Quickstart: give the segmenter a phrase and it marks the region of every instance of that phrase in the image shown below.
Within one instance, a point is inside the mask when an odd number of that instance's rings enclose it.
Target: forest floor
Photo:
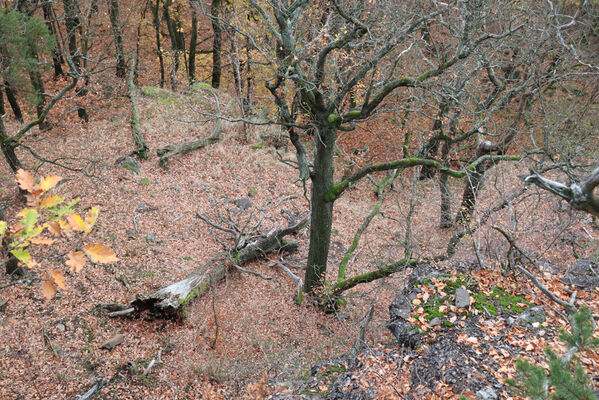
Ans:
[[[275,265],[278,255],[245,266],[273,280],[233,270],[212,292],[190,305],[183,322],[144,319],[110,318],[96,308],[97,303],[128,303],[137,295],[151,292],[181,278],[234,243],[225,233],[211,228],[195,216],[198,212],[215,221],[227,214],[241,226],[251,226],[263,217],[261,232],[288,225],[284,212],[301,215],[309,211],[303,188],[297,181],[297,171],[279,161],[275,146],[277,131],[272,128],[253,128],[245,134],[238,125],[224,123],[221,142],[170,160],[166,168],[159,167],[156,148],[209,135],[215,122],[199,123],[204,117],[192,111],[215,105],[208,89],[180,97],[161,91],[139,95],[143,132],[152,151],[137,175],[114,162],[133,150],[127,100],[96,88],[99,100],[89,105],[91,122],[82,124],[66,106],[51,113],[52,130],[30,134],[26,143],[48,159],[62,162],[82,171],[71,171],[46,163],[42,165],[24,152],[22,161],[40,177],[53,173],[65,178],[53,192],[69,198],[81,198],[79,208],[100,206],[98,227],[84,240],[97,240],[113,248],[120,260],[110,265],[89,264],[79,274],[67,274],[67,288],[49,301],[42,296],[39,281],[0,289],[0,397],[7,399],[54,399],[77,398],[102,378],[108,383],[98,398],[109,399],[259,398],[292,392],[314,363],[344,355],[357,340],[360,322],[372,304],[375,313],[367,329],[366,344],[370,351],[363,361],[386,379],[364,378],[390,398],[400,398],[411,389],[409,377],[402,372],[418,359],[395,348],[387,325],[389,304],[403,287],[408,274],[397,274],[348,293],[346,306],[335,314],[325,314],[306,298],[299,306],[295,301],[295,283]],[[413,203],[412,241],[415,255],[440,253],[454,230],[438,230],[437,184],[433,181],[414,182],[409,171],[404,173],[386,199],[383,214],[373,220],[348,270],[350,276],[402,258],[408,204]],[[477,235],[465,240],[454,260],[478,263],[472,247],[479,246],[488,268],[478,271],[478,282],[488,291],[500,283],[505,290],[523,295],[532,303],[545,304],[549,318],[542,329],[497,331],[497,319],[480,316],[477,327],[488,331],[475,340],[461,339],[473,348],[485,341],[484,351],[489,354],[494,332],[520,351],[497,353],[497,382],[514,373],[514,359],[522,353],[541,358],[545,344],[557,348],[556,329],[567,324],[522,277],[503,276],[499,263],[509,248],[492,229],[481,229]],[[498,215],[487,225],[507,223],[517,214],[520,245],[564,269],[573,262],[572,243],[582,255],[590,254],[597,244],[598,232],[587,229],[587,221],[562,210],[542,209],[534,195]],[[377,200],[367,179],[346,192],[336,203],[330,262],[330,280],[358,228]],[[75,242],[66,240],[47,248],[33,250],[41,265],[29,273],[40,276],[50,269],[68,270],[63,261]],[[24,202],[4,161],[0,165],[1,199],[11,224]],[[516,167],[494,169],[489,194],[479,202],[489,206],[500,195],[519,188]],[[370,145],[370,151],[380,151],[380,134],[362,129],[354,139],[340,142],[349,151]],[[301,250],[286,259],[301,266],[307,254],[308,233],[305,229],[295,236]],[[556,277],[546,272],[540,279],[566,300],[570,297]],[[450,398],[457,395],[447,383],[419,398]],[[579,293],[595,314],[599,308],[598,289]],[[334,382],[315,381],[307,393],[328,393]],[[379,365],[378,354],[396,352],[397,366]],[[589,371],[598,371],[599,356],[595,352],[582,358]],[[119,332],[125,341],[110,351],[99,347]],[[251,206],[244,210],[233,202],[248,198]],[[461,182],[452,182],[456,204]],[[294,158],[287,148],[278,148],[285,158]],[[11,282],[10,277],[1,275],[0,287]],[[225,95],[220,106],[231,107]],[[9,130],[17,126],[7,120]],[[153,359],[152,369],[143,374]]]

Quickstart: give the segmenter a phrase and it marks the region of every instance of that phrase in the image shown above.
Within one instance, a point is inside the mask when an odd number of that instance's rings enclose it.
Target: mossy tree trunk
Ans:
[[[320,115],[321,125],[314,140],[315,148],[314,164],[311,179],[311,212],[312,212],[309,250],[305,277],[304,290],[308,293],[312,293],[314,289],[323,286],[326,276],[327,264],[332,226],[332,216],[334,199],[327,199],[327,195],[333,183],[334,165],[333,166],[334,151],[337,133],[335,128],[329,127],[325,115]]]

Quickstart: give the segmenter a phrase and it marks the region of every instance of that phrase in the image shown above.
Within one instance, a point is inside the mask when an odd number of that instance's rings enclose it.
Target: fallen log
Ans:
[[[147,310],[153,315],[161,318],[182,320],[185,316],[187,306],[194,300],[208,292],[210,288],[224,278],[227,270],[234,265],[242,265],[273,252],[291,252],[297,250],[298,246],[297,242],[285,240],[285,236],[298,232],[308,221],[308,215],[300,221],[293,225],[283,229],[274,229],[266,235],[261,236],[241,249],[225,252],[220,254],[208,262],[204,266],[193,271],[186,278],[147,295],[138,295],[130,305],[135,310],[131,312],[139,313]]]
[[[157,150],[157,154],[159,157],[159,164],[161,167],[165,167],[169,158],[179,154],[184,154],[204,147],[210,144],[217,143],[220,139],[220,134],[222,127],[222,122],[220,117],[221,111],[220,103],[217,95],[214,90],[210,90],[215,100],[217,115],[214,128],[210,136],[191,141],[178,144],[175,145],[171,144]]]

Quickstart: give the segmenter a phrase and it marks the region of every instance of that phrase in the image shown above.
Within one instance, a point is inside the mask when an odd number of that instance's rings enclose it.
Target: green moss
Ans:
[[[259,143],[256,143],[252,144],[251,148],[254,149],[261,149],[265,147],[263,144]]]
[[[334,129],[338,128],[342,120],[342,119],[339,115],[332,113],[328,116],[328,118],[329,126]]]

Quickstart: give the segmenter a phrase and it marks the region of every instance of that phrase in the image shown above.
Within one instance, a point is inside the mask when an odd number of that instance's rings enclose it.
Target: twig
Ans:
[[[215,332],[213,341],[211,345],[211,349],[214,349],[216,345],[218,337],[219,330],[218,317],[216,311],[215,305],[216,301],[216,289],[214,284],[215,283],[211,281],[211,285],[213,286],[212,295],[213,293],[212,300],[212,309],[214,318],[215,328]]]
[[[107,314],[109,317],[113,318],[115,317],[127,315],[133,313],[135,310],[135,308],[131,307],[123,310],[111,312]]]
[[[142,374],[142,376],[146,376],[154,365],[156,361],[155,359],[152,359],[148,365],[145,369]]]
[[[99,380],[85,393],[83,395],[77,396],[76,400],[88,400],[92,398],[105,386],[106,386],[106,381],[102,378]]]
[[[352,347],[351,352],[353,355],[357,355],[362,349],[365,345],[365,336],[366,330],[373,317],[374,309],[374,304],[371,304],[369,311],[366,314],[360,324],[360,328],[358,337],[356,341]]]
[[[233,264],[233,267],[237,269],[242,272],[248,273],[259,277],[265,280],[274,280],[280,283],[276,278],[270,277],[262,274],[258,272],[247,269],[240,266],[236,264]]]
[[[52,344],[50,339],[45,328],[42,328],[42,334],[46,342],[52,351],[55,356],[58,357],[59,355],[59,354]]]
[[[297,296],[296,300],[300,302],[303,284],[303,283],[302,279],[293,273],[285,264],[281,262],[282,263],[278,263],[274,264],[279,267],[290,277],[297,283]]]
[[[40,278],[34,277],[32,278],[21,279],[7,284],[0,286],[0,290],[1,290],[8,287],[21,284],[24,283],[30,283],[37,280],[41,280]]]
[[[573,314],[577,312],[578,310],[573,303],[569,303],[560,299],[551,292],[530,272],[521,266],[520,265],[516,265],[519,271],[525,274],[538,289],[550,299],[554,302],[565,308],[569,313]],[[534,265],[537,263],[529,257],[526,252],[520,249],[515,243],[514,239],[509,234],[499,227],[495,226],[491,227],[496,230],[502,234],[513,248],[517,250]],[[573,296],[571,300],[575,300],[575,296]]]
[[[233,229],[227,228],[212,222],[208,218],[203,215],[199,213],[196,213],[196,217],[199,218],[206,223],[211,226],[219,230],[230,233],[236,238],[238,237],[238,233]]]

